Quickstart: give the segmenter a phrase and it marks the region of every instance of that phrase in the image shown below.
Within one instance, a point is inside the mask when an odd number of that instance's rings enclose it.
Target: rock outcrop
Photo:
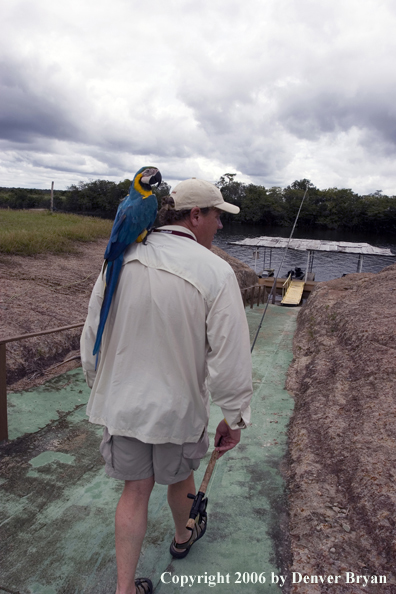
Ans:
[[[395,480],[396,476],[396,265],[392,265],[377,274],[354,274],[318,285],[299,314],[297,331],[294,340],[294,358],[288,374],[287,389],[295,396],[295,408],[289,429],[289,469],[290,525],[293,562],[290,570],[310,575],[342,575],[339,585],[297,585],[290,591],[299,593],[332,592],[336,589],[340,593],[369,592],[396,593],[395,579],[392,575],[396,564],[395,546],[396,498]],[[345,581],[346,572],[368,577],[370,586]],[[387,583],[375,586],[375,576],[386,575]]]

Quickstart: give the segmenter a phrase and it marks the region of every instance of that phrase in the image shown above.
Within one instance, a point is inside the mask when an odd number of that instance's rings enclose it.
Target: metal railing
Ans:
[[[58,332],[80,327],[84,326],[84,322],[80,322],[74,324],[53,329],[6,338],[0,338],[0,442],[8,439],[8,426],[7,403],[7,393],[6,370],[6,344],[12,342]]]

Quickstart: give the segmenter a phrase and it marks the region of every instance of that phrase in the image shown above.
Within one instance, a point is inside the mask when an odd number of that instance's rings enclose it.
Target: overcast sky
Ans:
[[[108,179],[117,182],[130,177],[143,165],[157,165],[168,183],[194,176],[216,182],[224,172],[235,172],[239,181],[271,186],[285,186],[297,179],[308,178],[319,188],[348,187],[361,194],[380,190],[391,195],[396,194],[396,1],[390,0],[123,0],[2,0],[0,7],[1,30],[0,47],[0,186],[49,188],[52,180],[58,190],[83,180]]]

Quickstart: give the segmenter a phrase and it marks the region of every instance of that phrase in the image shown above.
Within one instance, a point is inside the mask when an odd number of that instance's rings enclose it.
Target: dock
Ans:
[[[281,305],[288,306],[298,306],[301,302],[304,290],[305,281],[297,280],[291,280],[288,286],[284,296],[281,301]]]
[[[88,422],[84,411],[90,393],[80,367],[53,379],[42,386],[25,392],[8,394],[9,441],[0,446],[0,522],[2,534],[0,541],[0,594],[114,594],[116,586],[116,570],[114,540],[114,513],[124,483],[107,478],[99,451],[102,429]],[[200,584],[196,582],[191,590],[196,594],[207,593],[210,579],[223,594],[282,592],[280,577],[288,561],[287,518],[285,485],[281,470],[286,455],[288,422],[295,402],[284,388],[287,370],[292,358],[292,344],[298,310],[270,305],[252,356],[254,391],[252,406],[252,426],[242,432],[241,444],[218,461],[208,491],[208,528],[204,538],[194,545],[186,559],[172,560],[168,547],[173,537],[172,518],[166,502],[166,486],[155,485],[150,503],[148,528],[138,569],[138,576],[151,577],[156,594],[175,594],[180,591],[183,576],[202,576]],[[222,417],[220,408],[212,405],[209,432],[211,446],[196,475],[196,485],[200,483],[213,446],[215,428]],[[246,309],[252,339],[264,310],[263,305]]]
[[[250,305],[251,309],[256,305],[265,304],[270,296],[272,288],[274,284],[274,277],[267,278],[259,278],[258,284],[241,290],[242,298],[245,306]],[[276,281],[275,287],[272,293],[272,298],[271,302],[274,304],[279,300],[276,298],[280,296],[279,304],[284,295],[284,287],[286,280],[285,278],[277,278]],[[318,283],[317,281],[308,280],[304,282],[301,301],[307,299]]]
[[[383,256],[395,258],[396,257],[389,248],[381,248],[365,243],[359,243],[336,241],[288,238],[267,236],[253,238],[249,237],[239,241],[228,243],[251,249],[254,248],[254,253],[255,261],[257,261],[259,256],[259,250],[263,249],[263,269],[268,270],[266,262],[269,258],[268,268],[272,268],[272,250],[274,249],[286,251],[291,250],[307,253],[307,261],[306,270],[308,274],[312,272],[315,253],[319,252],[343,254],[353,254],[358,257],[357,264],[357,272],[363,272],[363,260],[364,256]],[[276,274],[280,274],[279,270]]]

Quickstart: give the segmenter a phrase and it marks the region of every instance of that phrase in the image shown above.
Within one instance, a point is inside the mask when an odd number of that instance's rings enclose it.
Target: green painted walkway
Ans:
[[[102,428],[87,423],[85,415],[85,406],[89,393],[80,368],[52,380],[37,390],[9,395],[10,444],[0,447],[0,593],[39,594],[115,594],[116,576],[113,527],[115,509],[123,484],[106,477],[98,448]],[[292,357],[291,348],[298,310],[269,306],[263,326],[253,354],[254,388],[252,426],[242,434],[242,444],[218,461],[209,489],[209,519],[207,533],[184,560],[172,560],[168,550],[173,535],[171,515],[166,503],[166,487],[156,485],[150,502],[149,525],[137,574],[152,578],[156,594],[172,594],[180,591],[181,585],[187,591],[199,594],[211,587],[227,594],[280,592],[280,565],[287,556],[287,540],[284,483],[279,470],[286,452],[286,428],[293,406],[293,400],[284,389],[285,376]],[[253,339],[263,311],[263,307],[246,310]],[[212,444],[215,428],[221,417],[221,411],[213,405],[209,430]],[[196,484],[200,483],[210,452],[196,474]]]

